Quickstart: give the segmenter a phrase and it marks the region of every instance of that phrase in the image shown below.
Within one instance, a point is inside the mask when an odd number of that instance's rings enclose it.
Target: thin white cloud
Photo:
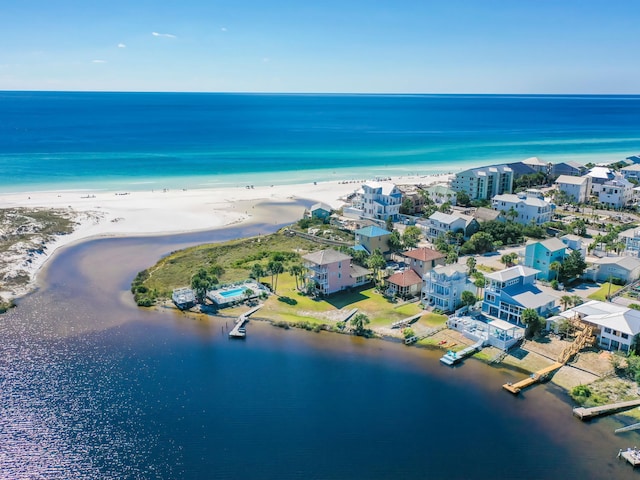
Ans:
[[[152,35],[156,37],[174,38],[178,38],[175,35],[167,33],[164,33],[152,32]]]
[[[91,63],[99,64],[108,63],[105,60],[95,59],[91,61],[93,62]]]
[[[268,63],[270,62],[270,58],[268,57],[264,57],[263,59],[262,57],[262,62],[264,63]]]
[[[127,48],[126,44],[122,43],[118,43],[117,47],[120,48]]]
[[[221,27],[220,31],[221,30],[223,32],[227,32],[227,28],[225,27]]]

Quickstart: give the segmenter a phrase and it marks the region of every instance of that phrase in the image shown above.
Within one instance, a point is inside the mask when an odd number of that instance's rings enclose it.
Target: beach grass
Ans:
[[[622,286],[611,284],[610,285],[608,281],[602,284],[600,289],[593,293],[588,296],[589,299],[602,301],[606,301],[609,294],[613,294],[622,288]]]

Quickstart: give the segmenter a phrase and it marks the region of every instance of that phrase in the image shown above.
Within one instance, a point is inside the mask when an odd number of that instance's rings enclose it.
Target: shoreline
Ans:
[[[257,223],[279,223],[282,217],[268,206],[274,204],[293,205],[296,201],[323,202],[338,210],[344,203],[341,199],[356,190],[365,181],[339,180],[328,182],[314,182],[289,185],[254,186],[213,188],[119,192],[51,191],[8,193],[0,194],[0,203],[3,209],[60,210],[72,217],[75,226],[71,234],[57,235],[47,241],[34,242],[40,247],[35,254],[28,244],[18,252],[0,254],[0,272],[5,278],[27,275],[30,281],[22,288],[0,288],[0,297],[9,300],[20,298],[34,289],[39,273],[47,262],[63,247],[96,238],[155,236],[212,231],[232,225],[249,225]],[[448,181],[452,174],[428,175],[395,177],[388,180],[398,184],[433,184]]]

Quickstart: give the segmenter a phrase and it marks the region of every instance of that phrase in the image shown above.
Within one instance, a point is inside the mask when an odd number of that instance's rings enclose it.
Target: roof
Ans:
[[[448,185],[444,184],[438,184],[425,188],[424,190],[429,193],[432,194],[441,194],[446,195],[448,194],[453,196],[457,195],[457,192],[449,187]]]
[[[516,266],[505,269],[501,271],[490,273],[485,275],[485,279],[486,278],[503,282],[514,279],[520,277],[527,277],[533,275],[537,275],[540,271],[532,268],[521,265],[516,265]]]
[[[593,178],[609,179],[613,178],[613,174],[608,167],[604,167],[596,166],[589,170],[586,175],[587,175]]]
[[[491,327],[498,328],[496,329],[503,330],[508,330],[517,329],[521,328],[513,324],[503,320],[497,319],[490,321],[486,323]]]
[[[630,172],[636,171],[634,172],[640,171],[640,164],[632,164],[632,165],[622,168],[621,171],[625,171]]]
[[[392,233],[380,227],[376,226],[367,226],[355,231],[356,234],[363,236],[369,237],[369,238],[382,236],[391,234]]]
[[[332,210],[331,206],[321,202],[320,202],[311,206],[309,209],[310,212],[320,209],[325,210],[329,212],[333,211]]]
[[[574,234],[566,234],[560,237],[561,240],[573,241],[574,242],[580,241],[584,241],[585,240],[584,238]]]
[[[412,269],[408,269],[401,272],[396,273],[387,278],[388,282],[398,286],[405,287],[413,285],[420,284],[422,281],[421,277],[415,272]]]
[[[495,220],[501,215],[500,211],[487,208],[483,207],[479,207],[473,215],[474,218],[479,221],[488,221]]]
[[[593,300],[584,304],[577,306],[566,311],[560,314],[566,318],[571,318],[577,312],[586,321],[604,327],[619,331],[633,336],[640,333],[640,312],[617,304]]]
[[[411,258],[418,260],[425,261],[438,259],[445,258],[445,255],[437,251],[427,247],[422,247],[414,249],[402,253],[403,256]]]
[[[555,251],[567,248],[565,244],[560,239],[553,237],[540,242],[538,242],[548,250],[551,251]]]
[[[357,244],[350,247],[350,248],[355,251],[363,251],[367,253],[368,254],[369,252],[364,246],[360,244]]]
[[[302,256],[302,259],[308,261],[317,265],[325,265],[351,259],[350,256],[337,251],[332,249],[323,250],[314,252]]]
[[[377,182],[373,181],[369,182],[363,184],[362,187],[368,187],[372,189],[381,189],[381,194],[386,195],[391,195],[396,187],[395,183],[385,182]]]
[[[637,227],[633,227],[631,228],[626,230],[618,234],[619,237],[634,238],[640,236],[640,229]]]
[[[557,184],[561,184],[582,185],[588,182],[589,177],[581,177],[565,175],[560,175],[555,182]]]
[[[500,195],[493,196],[493,201],[502,201],[515,204],[522,203],[530,206],[541,207],[548,207],[550,204],[544,200],[536,197],[530,196],[520,197],[515,194],[504,194]]]
[[[355,278],[361,277],[372,273],[372,271],[365,268],[361,266],[354,264],[353,263],[350,267],[350,277]]]
[[[467,275],[467,267],[461,264],[450,264],[448,265],[442,265],[434,267],[432,271],[436,274],[442,274],[448,277],[452,276],[456,273]]]
[[[598,258],[592,262],[596,265],[615,265],[628,271],[632,271],[639,267],[640,267],[640,259],[632,256],[609,256],[611,257],[605,256],[606,257]]]
[[[541,307],[557,300],[558,299],[554,296],[543,292],[535,287],[532,289],[514,295],[510,295],[514,300],[525,308],[530,308],[535,309]],[[509,294],[508,290],[506,294]]]
[[[527,165],[531,165],[541,167],[546,167],[547,165],[546,163],[542,161],[537,157],[531,157],[522,161],[523,164]]]
[[[450,214],[443,213],[437,211],[432,214],[428,219],[437,221],[441,223],[449,225],[459,220],[463,220],[465,224],[465,228],[474,219],[472,216],[466,215],[460,213]]]
[[[514,173],[514,174],[518,176],[535,174],[537,171],[532,167],[521,162],[517,162],[513,163],[506,164]]]

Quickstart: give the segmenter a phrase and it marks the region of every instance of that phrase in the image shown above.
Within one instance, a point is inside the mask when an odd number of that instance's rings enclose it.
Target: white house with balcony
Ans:
[[[565,175],[561,175],[556,179],[555,184],[559,191],[563,192],[573,201],[577,203],[584,203],[588,202],[591,191],[591,185],[592,179],[588,176],[581,177]]]
[[[393,221],[397,220],[402,202],[402,192],[395,184],[387,182],[370,182],[362,185],[360,189],[356,191],[353,197],[351,206],[343,209],[344,216],[368,218],[385,221],[390,217]]]
[[[461,303],[461,295],[463,291],[468,290],[475,294],[476,288],[473,283],[469,282],[466,267],[460,264],[439,265],[424,275],[424,286],[422,290],[422,303],[445,312],[455,311]]]
[[[640,332],[640,311],[635,310],[628,307],[613,303],[593,300],[560,313],[562,317],[569,319],[579,318],[583,322],[594,326],[598,346],[604,349],[627,353],[631,350],[635,338]]]
[[[640,257],[640,228],[636,227],[633,227],[622,232],[618,234],[618,241],[625,243],[625,249],[624,253],[627,255],[631,255],[636,257]]]
[[[591,192],[592,195],[598,195],[601,190],[603,185],[607,182],[615,178],[614,172],[609,168],[605,166],[597,166],[590,169],[585,175],[586,176],[590,177],[592,181]]]
[[[605,204],[613,208],[621,208],[629,205],[633,203],[635,196],[635,192],[634,191],[635,185],[621,176],[617,175],[612,179],[607,181],[602,184],[598,193],[598,198],[600,203]]]
[[[510,194],[496,195],[492,200],[492,204],[493,208],[504,213],[507,218],[511,218],[516,222],[522,224],[529,224],[533,223],[540,225],[551,220],[552,216],[552,207],[550,203],[544,200],[542,193],[538,190],[530,189],[516,194]],[[512,218],[509,213],[513,210],[515,212]]]
[[[428,219],[417,222],[417,226],[422,230],[424,234],[429,240],[434,241],[440,237],[447,238],[448,231],[454,234],[461,232],[466,239],[479,230],[479,223],[471,216],[458,213],[450,214],[439,212],[434,212]]]

